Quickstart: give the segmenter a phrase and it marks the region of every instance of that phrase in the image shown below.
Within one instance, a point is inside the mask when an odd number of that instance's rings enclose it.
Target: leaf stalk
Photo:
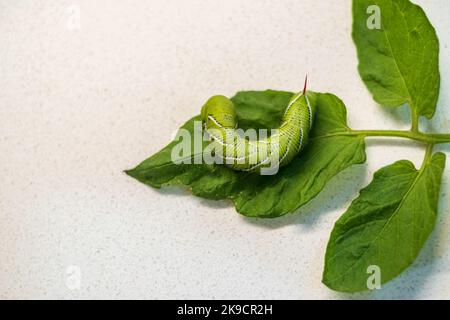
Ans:
[[[413,131],[391,130],[353,130],[348,133],[351,135],[357,135],[367,137],[377,137],[375,136],[384,137],[396,137],[410,139],[428,144],[435,144],[450,143],[450,134],[425,133]]]

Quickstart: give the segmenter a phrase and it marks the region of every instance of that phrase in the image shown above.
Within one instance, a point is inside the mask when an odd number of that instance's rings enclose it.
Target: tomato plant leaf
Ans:
[[[353,0],[353,38],[356,45],[359,62],[358,68],[362,79],[373,96],[376,102],[386,107],[394,107],[407,103],[420,115],[430,118],[434,115],[438,98],[440,82],[439,67],[439,43],[435,30],[422,9],[408,0]],[[380,20],[377,26],[377,19]]]
[[[175,165],[171,159],[171,151],[179,143],[175,140],[159,152],[141,163],[136,168],[126,171],[127,174],[148,185],[158,188],[167,185],[184,185],[190,188],[194,195],[210,199],[231,199],[239,213],[247,216],[269,218],[277,217],[294,211],[314,198],[325,186],[328,181],[340,172],[352,165],[362,163],[366,161],[364,137],[357,136],[333,135],[333,133],[344,133],[349,131],[346,122],[346,108],[342,101],[333,94],[311,93],[311,103],[316,109],[316,116],[309,144],[291,163],[281,168],[277,174],[272,176],[262,176],[257,174],[234,171],[223,165],[191,164]],[[279,126],[283,113],[293,93],[269,90],[240,92],[232,98],[236,108],[240,126],[255,128],[271,128]],[[194,126],[194,121],[201,119],[197,116],[188,121],[183,127],[193,135],[198,128]],[[192,150],[192,157],[196,156]]]
[[[403,160],[383,168],[375,173],[373,181],[361,191],[359,196],[336,223],[330,237],[325,257],[325,268],[322,281],[330,288],[338,291],[353,292],[368,290],[367,281],[369,277],[368,269],[371,265],[379,268],[381,283],[388,282],[413,263],[435,225],[442,176],[445,165],[445,155],[440,152],[426,158],[421,169],[417,170],[411,162]]]

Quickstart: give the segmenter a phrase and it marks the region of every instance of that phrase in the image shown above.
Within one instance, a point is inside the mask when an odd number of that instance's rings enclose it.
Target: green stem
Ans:
[[[411,131],[417,133],[419,133],[419,117],[416,111],[415,112],[415,108],[411,108],[411,114],[412,124]]]
[[[350,130],[352,131],[342,132],[327,135],[321,137],[336,136],[340,136],[344,135],[349,136],[379,137],[396,137],[410,139],[428,144],[433,144],[450,143],[450,134],[439,134],[416,132],[412,131],[392,130]]]
[[[406,138],[430,144],[450,143],[450,134],[430,134],[418,132],[409,131],[391,130],[365,130],[357,131],[352,131],[358,135],[371,136],[382,136],[395,137]]]
[[[428,134],[428,136],[432,137],[434,141],[433,145],[434,144],[449,143],[450,141],[450,134]]]
[[[433,154],[434,144],[432,143],[427,145],[426,153],[424,159],[421,169],[422,171],[428,163],[431,158]]]

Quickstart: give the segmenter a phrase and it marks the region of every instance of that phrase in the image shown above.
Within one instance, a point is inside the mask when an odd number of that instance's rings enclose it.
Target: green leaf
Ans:
[[[233,97],[231,99],[236,106],[237,115],[239,119],[239,127],[243,129],[254,128],[254,129],[277,128],[280,126],[284,112],[285,107],[292,96],[291,92],[269,90],[264,91],[253,91],[239,92]]]
[[[372,94],[376,102],[384,106],[393,107],[407,103],[415,110],[416,114],[431,118],[434,114],[438,98],[440,82],[439,67],[439,44],[435,30],[420,7],[407,0],[353,0],[353,38],[356,45],[359,61],[358,69],[362,79]],[[381,15],[381,29],[370,29],[368,23],[372,28],[376,12],[367,9],[374,5],[379,6]]]
[[[269,218],[277,217],[294,211],[314,198],[324,187],[331,178],[351,165],[366,162],[364,137],[344,135],[350,130],[346,124],[346,109],[341,100],[331,94],[312,93],[310,101],[316,109],[316,117],[309,144],[291,163],[284,167],[274,176],[262,176],[257,174],[234,171],[222,165],[191,164],[175,165],[171,160],[171,150],[178,142],[173,142],[156,154],[126,173],[144,183],[157,188],[166,185],[184,185],[189,187],[194,195],[210,199],[231,199],[240,213],[247,216]],[[293,93],[268,90],[262,91],[241,92],[232,98],[236,108],[240,125],[256,128],[269,128],[278,127],[285,109]],[[193,133],[195,129],[193,123],[200,118],[196,117],[187,122],[183,127]]]
[[[353,202],[345,214],[337,221],[331,234],[326,253],[323,281],[329,288],[339,291],[352,292],[368,290],[367,281],[369,277],[368,266],[378,266],[381,273],[381,283],[386,283],[398,275],[405,269],[413,263],[435,225],[441,180],[445,164],[445,154],[437,153],[432,156],[427,156],[420,170],[416,170],[411,162],[403,160],[383,168],[376,172],[373,180],[365,189],[361,190],[359,197]]]

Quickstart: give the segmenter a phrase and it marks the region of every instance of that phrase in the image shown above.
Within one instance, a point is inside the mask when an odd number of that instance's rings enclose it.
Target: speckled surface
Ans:
[[[199,110],[205,99],[216,93],[230,95],[241,89],[276,89],[299,90],[307,72],[312,90],[333,92],[347,103],[350,126],[357,128],[407,128],[408,114],[404,107],[394,111],[383,110],[373,102],[356,72],[357,58],[351,38],[350,1],[202,1],[198,0],[106,1],[2,1],[0,7],[0,210],[0,298],[194,298],[317,299],[364,298],[450,298],[450,219],[449,168],[445,172],[437,227],[415,264],[402,275],[378,292],[353,295],[335,293],[320,283],[326,243],[333,224],[377,168],[405,157],[419,164],[424,150],[409,142],[370,140],[368,144],[368,162],[347,171],[331,182],[322,194],[299,212],[276,220],[251,220],[238,215],[227,201],[215,202],[198,199],[179,189],[153,190],[124,175],[121,171],[133,166],[165,145],[177,127]],[[450,132],[450,35],[449,4],[447,0],[424,1],[418,1],[428,14],[440,37],[442,86],[437,118],[423,127]]]

